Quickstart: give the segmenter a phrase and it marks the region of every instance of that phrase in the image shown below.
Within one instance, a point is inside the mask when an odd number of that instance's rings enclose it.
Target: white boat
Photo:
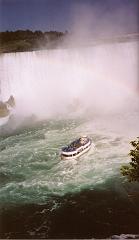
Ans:
[[[85,153],[91,148],[92,142],[90,138],[86,136],[83,136],[81,137],[76,140],[75,140],[72,142],[67,146],[62,148],[61,154],[60,154],[62,159],[71,159],[76,158],[80,156]]]

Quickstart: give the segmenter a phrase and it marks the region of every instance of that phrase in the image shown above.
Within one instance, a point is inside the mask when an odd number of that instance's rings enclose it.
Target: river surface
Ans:
[[[104,117],[100,121],[100,116],[93,119],[79,119],[51,120],[38,123],[31,127],[23,126],[9,134],[7,133],[0,138],[0,162],[1,166],[0,173],[0,195],[1,215],[2,237],[19,238],[88,238],[97,237],[104,238],[115,234],[130,233],[138,233],[139,216],[138,195],[139,188],[138,184],[128,183],[126,179],[121,176],[120,171],[120,167],[124,164],[128,163],[130,159],[128,154],[131,147],[129,143],[136,135],[136,128],[134,129],[139,119],[138,113],[134,113],[134,117],[128,116],[124,119],[120,116]],[[90,136],[95,145],[88,153],[75,160],[61,160],[59,154],[61,148],[77,137],[86,134]]]
[[[0,64],[2,96],[5,101],[12,92],[16,100],[16,109],[8,124],[0,128],[0,238],[32,239],[37,238],[72,238],[76,239],[81,238],[135,238],[139,233],[139,183],[129,183],[126,178],[121,175],[120,170],[121,166],[130,162],[129,152],[131,148],[130,142],[138,137],[139,129],[139,110],[137,86],[137,72],[135,75],[137,64],[136,43],[121,43],[114,45],[83,49],[83,51],[78,50],[59,50],[28,53],[6,54],[0,56]],[[95,145],[85,154],[78,159],[68,160],[61,160],[59,155],[61,148],[82,135],[88,135]]]

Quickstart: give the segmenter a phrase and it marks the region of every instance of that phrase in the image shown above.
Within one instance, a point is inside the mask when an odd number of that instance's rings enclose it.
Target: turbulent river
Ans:
[[[28,53],[5,54],[0,56],[1,90],[3,99],[8,98],[9,94],[14,94],[16,101],[16,106],[14,114],[6,125],[1,127],[0,132],[0,219],[1,230],[0,238],[101,238],[110,237],[115,238],[126,237],[129,233],[131,238],[139,233],[139,183],[129,183],[120,173],[121,166],[131,161],[128,154],[131,148],[130,141],[135,139],[139,132],[139,113],[137,89],[137,58],[136,54],[137,46],[136,42],[129,43],[120,43],[102,46],[90,47],[82,49],[44,51]],[[61,148],[81,135],[88,135],[95,145],[88,153],[75,160],[61,160],[59,154]]]

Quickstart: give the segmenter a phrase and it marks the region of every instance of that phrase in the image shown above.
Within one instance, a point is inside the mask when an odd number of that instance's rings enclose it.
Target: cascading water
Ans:
[[[112,189],[121,196],[127,199],[127,187],[130,189],[129,185],[124,186],[124,180],[120,174],[120,169],[121,165],[129,161],[128,153],[130,148],[129,141],[137,137],[139,129],[139,117],[137,83],[137,42],[126,42],[75,49],[62,49],[23,53],[16,53],[4,54],[0,56],[0,72],[2,95],[3,100],[7,99],[12,93],[16,100],[15,119],[9,126],[33,115],[39,120],[44,120],[37,125],[22,127],[19,122],[18,129],[14,127],[12,132],[7,132],[6,125],[3,129],[3,133],[0,138],[0,202],[1,206],[5,206],[25,204],[45,204],[53,201],[51,211],[60,207],[55,197],[62,197],[68,194],[77,194],[84,190],[103,189]],[[89,135],[95,144],[95,151],[93,148],[85,155],[78,160],[62,161],[59,156],[59,151],[61,147],[82,134]],[[134,189],[138,189],[138,185],[133,184]],[[35,232],[33,236],[38,236]]]
[[[131,42],[127,43],[117,43],[109,45],[103,45],[79,49],[51,50],[23,53],[2,54],[0,58],[1,74],[1,88],[3,99],[7,99],[11,93],[14,95],[17,101],[17,108],[20,113],[27,115],[35,114],[38,116],[44,116],[46,117],[56,115],[56,112],[60,114],[67,110],[67,106],[72,103],[75,98],[82,102],[82,107],[90,107],[94,114],[94,109],[98,112],[103,112],[119,110],[119,104],[125,107],[127,99],[135,98],[135,91],[137,87],[137,80],[138,76],[137,69],[137,42]]]

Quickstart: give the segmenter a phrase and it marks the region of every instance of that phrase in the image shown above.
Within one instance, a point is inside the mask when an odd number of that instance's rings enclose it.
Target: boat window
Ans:
[[[75,153],[70,155],[62,154],[62,156],[66,157],[70,157],[75,156],[79,153]]]
[[[72,154],[70,155],[62,154],[62,156],[67,157],[72,157],[73,155]]]
[[[82,152],[83,150],[83,148],[79,150],[78,149],[78,153]]]

